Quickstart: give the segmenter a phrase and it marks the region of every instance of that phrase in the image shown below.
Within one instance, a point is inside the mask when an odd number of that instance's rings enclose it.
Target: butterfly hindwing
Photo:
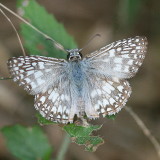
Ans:
[[[95,77],[93,84],[94,84],[94,88],[93,86],[90,93],[91,101],[92,105],[96,112],[98,112],[98,114],[102,114],[103,116],[108,115],[112,115],[117,113],[124,107],[127,100],[130,96],[131,92],[131,88],[127,80],[109,79],[105,78],[101,78],[97,77],[96,79]]]
[[[50,89],[44,93],[40,93],[36,95],[35,96],[35,107],[39,112],[42,116],[51,121],[62,123],[73,122],[73,119],[70,119],[69,115],[70,113],[71,103],[71,99],[69,94],[67,90],[67,88],[65,91],[60,89],[59,87],[50,88]]]

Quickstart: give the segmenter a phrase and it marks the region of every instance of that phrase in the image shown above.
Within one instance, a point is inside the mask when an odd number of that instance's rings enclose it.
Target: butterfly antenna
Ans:
[[[22,42],[18,33],[14,25],[7,15],[1,10],[3,9],[0,9],[0,11],[8,21],[10,23],[16,34],[21,47],[23,55],[26,56],[26,55]]]
[[[90,38],[87,42],[83,48],[79,49],[79,51],[81,51],[88,46],[93,39],[97,37],[101,37],[101,35],[100,34],[96,34],[91,37]]]
[[[59,50],[65,51],[64,47],[59,43],[53,39],[49,36],[42,32],[37,28],[24,19],[22,17],[15,13],[11,10],[5,6],[1,3],[0,2],[0,6],[12,14],[23,22],[27,25],[29,26],[40,34],[42,35],[47,39],[49,39],[53,41],[56,48],[61,49]],[[8,17],[7,18],[8,20]]]

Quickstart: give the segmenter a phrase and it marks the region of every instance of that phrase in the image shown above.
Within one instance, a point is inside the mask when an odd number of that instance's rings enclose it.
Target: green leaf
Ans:
[[[106,118],[110,119],[115,120],[117,114],[113,115],[106,115]]]
[[[38,123],[42,125],[45,125],[56,124],[56,122],[51,122],[53,121],[48,120],[40,115],[41,114],[37,113],[36,116],[38,120]]]
[[[62,24],[58,23],[54,16],[47,13],[45,9],[41,6],[34,0],[28,1],[21,0],[17,0],[18,4],[17,2],[18,9],[23,15],[23,17],[27,19],[34,26],[44,33],[51,37],[55,40],[63,45],[65,49],[77,48],[77,46],[73,39],[66,31]],[[23,37],[25,41],[25,46],[32,55],[42,55],[51,57],[62,58],[66,58],[66,53],[63,52],[55,48],[52,41],[47,40],[41,35],[34,30],[26,24],[22,24],[21,27],[21,32]]]
[[[31,128],[32,127],[25,127],[18,125],[14,125],[16,126],[10,126],[2,128],[1,130],[6,139],[6,143],[9,150],[15,157],[21,160],[49,160],[52,152],[52,149],[50,145],[46,136],[39,127],[36,126]]]
[[[97,125],[87,126],[86,127],[82,126],[78,126],[74,124],[68,124],[66,125],[62,125],[64,130],[68,133],[72,140],[72,142],[74,142],[80,145],[84,145],[86,146],[85,150],[90,151],[92,152],[96,150],[99,145],[103,144],[103,139],[97,136],[89,136],[91,135],[93,131],[99,130],[102,126]],[[47,120],[39,114],[36,114],[37,119],[38,117],[38,122],[43,125],[57,124],[57,123]]]
[[[85,145],[85,150],[90,151],[92,152],[96,150],[98,146],[104,143],[104,141],[101,137],[97,136],[91,136],[91,134],[94,130],[95,131],[99,130],[102,126],[97,125],[83,126],[78,126],[74,124],[69,124],[63,127],[66,132],[71,136],[72,142],[74,142],[80,145]]]
[[[137,16],[139,16],[143,6],[148,0],[122,0],[118,2],[120,3],[119,7],[119,22],[124,28],[125,29],[129,29],[133,27],[134,27],[136,21],[139,17]]]
[[[96,150],[99,146],[100,145],[104,143],[104,140],[98,136],[92,136],[88,137],[78,137],[74,140],[75,142],[76,143],[81,145],[85,145],[86,146],[85,150],[88,151],[92,152],[96,151]]]

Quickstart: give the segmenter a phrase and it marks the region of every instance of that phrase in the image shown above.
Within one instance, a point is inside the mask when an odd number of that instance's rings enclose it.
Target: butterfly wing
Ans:
[[[51,121],[55,122],[64,123],[73,122],[73,117],[69,117],[69,116],[71,112],[70,107],[71,109],[71,102],[69,90],[68,88],[62,89],[61,86],[55,86],[54,88],[50,88],[49,90],[44,93],[40,93],[35,96],[35,108],[39,111],[42,116]]]
[[[67,63],[67,61],[60,59],[46,57],[40,56],[21,56],[17,58],[14,57],[8,60],[8,67],[11,75],[14,81],[18,83],[19,85],[24,87],[25,90],[29,93],[34,95],[38,93],[47,91],[49,88],[55,84],[56,84],[57,78],[58,76],[60,79],[61,72],[63,72],[63,69]]]
[[[71,93],[70,87],[71,89],[70,82],[68,76],[68,62],[64,60],[60,59],[51,58],[40,56],[26,56],[24,57],[23,56],[16,58],[14,57],[9,60],[8,63],[9,70],[14,81],[18,83],[21,87],[22,85],[26,91],[31,94],[35,95],[35,105],[34,103],[35,108],[39,111],[42,116],[49,120],[62,123],[73,122],[74,115],[76,114],[78,110],[71,99],[70,91]]]
[[[120,80],[110,79],[103,77],[96,77],[96,76],[92,79],[90,79],[90,81],[92,85],[90,88],[90,98],[92,106],[89,111],[87,107],[86,108],[85,110],[87,115],[89,118],[92,112],[96,112],[98,115],[101,114],[104,116],[107,115],[112,115],[118,113],[125,105],[127,101],[127,100],[130,96],[131,92],[131,88],[127,80]],[[98,116],[96,114],[95,117],[94,116],[92,117],[91,115],[91,118],[95,118]]]
[[[104,115],[111,115],[117,113],[125,104],[131,92],[131,89],[128,82],[124,79],[128,78],[133,77],[142,63],[145,56],[147,46],[147,42],[146,38],[140,37],[136,37],[134,38],[124,39],[124,40],[115,42],[107,46],[102,48],[98,51],[92,53],[84,58],[81,63],[85,69],[86,77],[88,79],[86,91],[88,91],[83,94],[88,98],[84,100],[86,104],[90,104],[89,107],[85,106],[85,112],[89,118],[94,118],[93,115],[97,117],[97,113],[101,113]],[[9,69],[14,81],[15,81],[31,94],[35,95],[35,108],[40,111],[41,115],[46,118],[53,121],[62,123],[73,122],[73,118],[76,113],[78,115],[79,109],[78,111],[77,105],[74,101],[75,98],[72,98],[71,91],[72,86],[70,86],[70,83],[65,71],[68,63],[67,61],[53,58],[49,58],[40,56],[25,56],[27,57],[11,58],[8,62]]]
[[[98,73],[106,76],[112,78],[110,77],[115,77],[123,79],[133,77],[136,73],[144,60],[147,48],[147,39],[144,37],[135,36],[137,37],[125,39],[114,42],[104,47],[99,50],[92,53],[88,55],[85,59],[92,70]]]
[[[99,117],[94,113],[100,114],[101,112],[104,116],[109,115],[115,114],[121,110],[130,96],[131,92],[131,88],[129,84],[125,79],[133,77],[136,73],[144,60],[147,48],[147,39],[144,37],[135,36],[137,37],[125,39],[114,42],[102,48],[101,49],[90,54],[84,58],[83,63],[87,69],[86,68],[86,73],[89,74],[88,81],[90,85],[89,90],[90,100],[92,105],[90,105],[89,111],[86,106],[85,110],[88,117],[94,118],[94,116],[89,115],[95,115],[95,117]]]

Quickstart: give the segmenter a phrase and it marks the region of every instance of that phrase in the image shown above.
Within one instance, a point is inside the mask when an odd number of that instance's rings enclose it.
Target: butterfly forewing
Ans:
[[[50,58],[41,56],[22,56],[17,58],[15,57],[14,57],[10,59],[9,58],[8,65],[10,73],[13,78],[13,80],[19,84],[19,85],[24,87],[25,90],[34,95],[41,92],[44,92],[49,89],[49,87],[53,86],[56,81],[57,81],[56,77],[59,76],[65,65],[66,61],[64,60],[54,58]]]
[[[105,75],[109,77],[113,77],[114,76],[121,79],[130,78],[134,76],[138,70],[144,60],[147,48],[147,39],[144,37],[135,36],[137,37],[125,39],[114,42],[104,47],[99,50],[92,53],[87,56],[86,57],[90,64],[91,68],[95,68],[97,69],[96,71]]]

